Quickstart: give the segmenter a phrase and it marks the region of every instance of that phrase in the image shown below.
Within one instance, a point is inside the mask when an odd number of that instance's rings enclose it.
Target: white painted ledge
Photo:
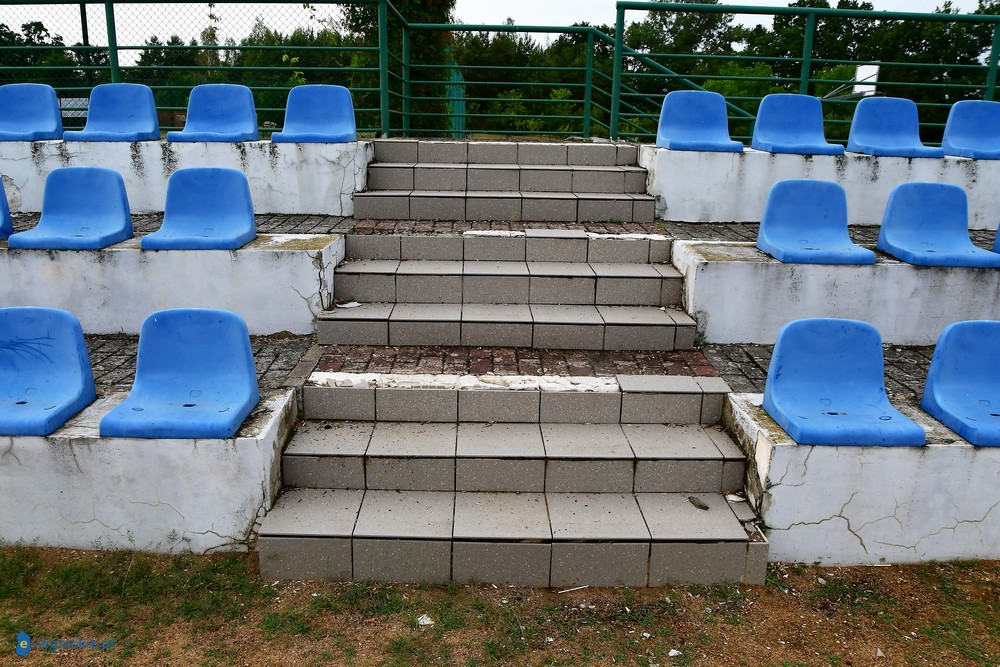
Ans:
[[[760,220],[771,186],[781,179],[814,179],[834,181],[846,188],[849,224],[880,225],[889,194],[895,186],[905,182],[924,181],[954,184],[963,188],[968,195],[970,229],[996,229],[1000,220],[1000,161],[950,157],[940,158],[916,158],[876,157],[853,153],[838,156],[775,154],[748,149],[743,153],[723,153],[676,151],[645,145],[639,147],[640,165],[649,171],[647,190],[655,198],[656,219],[683,222],[756,222]]]
[[[143,251],[137,237],[103,250],[55,250],[9,249],[0,241],[0,302],[5,306],[41,306],[67,309],[78,317],[86,333],[139,333],[144,318],[154,311],[170,308],[217,308],[234,311],[246,320],[251,335],[264,335],[285,332],[307,334],[314,332],[314,316],[330,304],[333,292],[333,268],[344,258],[344,237],[337,235],[264,235],[238,250],[185,250]]]
[[[1000,270],[956,267],[917,267],[879,253],[875,265],[860,266],[781,263],[755,248],[754,243],[687,241],[673,242],[673,263],[685,278],[684,303],[687,311],[697,320],[699,329],[710,343],[774,343],[781,328],[789,321],[813,317],[831,317],[857,319],[871,323],[879,330],[885,342],[903,345],[933,345],[946,325],[968,319],[1000,319]]]
[[[125,397],[122,393],[100,398],[50,437],[0,437],[0,541],[6,545],[18,544],[69,548],[130,549],[164,553],[245,550],[257,520],[271,507],[280,488],[280,454],[296,419],[294,392],[288,391],[265,398],[234,438],[186,440],[99,438],[98,421]]]
[[[769,560],[777,562],[800,562],[827,565],[858,565],[888,563],[912,563],[937,560],[1000,558],[1000,499],[997,494],[997,481],[1000,477],[1000,448],[975,448],[916,407],[896,402],[897,407],[927,430],[926,447],[881,447],[805,446],[796,444],[761,408],[762,394],[730,394],[724,413],[724,424],[748,456],[748,489],[751,501],[760,513],[770,545]]]
[[[12,212],[37,212],[41,210],[45,178],[52,169],[69,166],[99,166],[116,170],[123,175],[131,209],[135,213],[163,211],[168,178],[175,170],[193,167],[227,167],[242,171],[248,177],[255,213],[353,215],[353,194],[366,188],[367,164],[374,158],[373,142],[357,142],[342,144],[288,144],[263,141],[233,143],[109,142],[78,142],[44,141],[39,142],[0,142],[0,173]]]

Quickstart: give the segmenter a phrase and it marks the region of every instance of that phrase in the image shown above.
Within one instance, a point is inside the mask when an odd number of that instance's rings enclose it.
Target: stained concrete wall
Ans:
[[[52,169],[69,166],[97,166],[114,169],[123,175],[132,212],[163,212],[168,178],[175,170],[193,167],[227,167],[242,171],[248,177],[255,211],[259,213],[318,214],[341,216],[353,216],[353,194],[366,188],[367,164],[373,159],[373,145],[370,141],[339,144],[277,144],[266,141],[230,143],[112,142],[81,142],[42,141],[38,142],[0,142],[0,174],[12,212],[36,212],[41,210],[45,178]]]
[[[974,229],[997,229],[1000,217],[1000,161],[946,157],[941,159],[877,157],[853,153],[842,156],[804,156],[747,150],[743,153],[723,153],[676,151],[645,145],[640,147],[640,165],[649,171],[647,190],[655,199],[656,219],[687,222],[756,222],[760,220],[770,188],[776,181],[788,179],[814,179],[834,181],[843,186],[847,193],[849,224],[879,225],[891,190],[903,182],[926,181],[958,185],[966,191],[969,201],[969,226]]]
[[[72,548],[129,549],[158,552],[207,552],[219,550],[244,550],[259,518],[271,507],[280,488],[280,454],[294,424],[296,413],[294,393],[290,391],[265,398],[234,439],[147,439],[99,438],[99,419],[123,399],[124,393],[101,398],[50,437],[2,437],[0,444],[0,543]]]
[[[286,331],[302,335],[314,332],[314,315],[330,305],[333,293],[333,268],[345,257],[343,236],[309,235],[264,235],[239,250],[140,251],[138,238],[101,250],[42,250],[6,248],[6,242],[0,242],[0,304],[7,306],[43,306],[66,309],[77,315],[86,333],[138,333],[146,316],[160,309],[201,307],[231,310],[245,319],[251,334],[272,334]]]
[[[731,394],[724,412],[724,424],[748,456],[747,490],[762,520],[770,543],[769,561],[839,565],[909,563],[937,560],[1000,558],[1000,498],[997,493],[1000,476],[1000,448],[975,448],[915,406],[896,403],[898,408],[925,428],[928,443],[925,447],[846,446],[805,446],[796,444],[761,408],[761,394]]]
[[[781,263],[755,248],[753,243],[674,241],[672,261],[685,278],[684,307],[698,321],[698,327],[709,343],[773,343],[782,327],[789,321],[811,317],[836,317],[862,320],[875,325],[886,342],[905,345],[933,345],[944,327],[954,322],[972,319],[1000,319],[1000,270],[953,267],[917,267],[881,254],[874,266],[843,266]]]

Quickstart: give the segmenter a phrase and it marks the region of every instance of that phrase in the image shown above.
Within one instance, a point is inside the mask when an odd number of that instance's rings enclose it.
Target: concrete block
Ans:
[[[414,139],[378,139],[374,141],[374,149],[375,161],[383,163],[414,163],[418,161],[418,141]]]
[[[625,175],[623,171],[614,168],[586,167],[575,167],[572,172],[572,192],[581,193],[610,193],[623,194],[625,190]]]
[[[578,144],[569,144],[567,148],[567,161],[569,165],[613,166],[617,164],[617,148],[614,144],[596,143],[582,143]]]
[[[400,260],[400,236],[391,235],[347,234],[346,239],[346,255],[349,259],[372,260]]]
[[[594,303],[595,295],[595,277],[548,277],[532,276],[530,280],[529,303],[548,304],[586,305]]]
[[[596,393],[570,392],[542,392],[541,396],[539,421],[545,423],[573,423],[583,419],[588,423],[604,423],[615,424],[620,422],[621,412],[621,396],[620,392]]]
[[[410,389],[376,388],[376,410],[374,419],[381,421],[430,422],[453,422],[457,420],[457,391],[450,389]]]
[[[434,236],[404,236],[399,238],[400,248],[400,259],[405,260],[462,261],[464,253],[464,239],[460,236],[452,236],[436,235]]]
[[[763,585],[766,579],[769,548],[767,543],[763,541],[750,541],[747,545],[748,550],[746,562],[746,567],[743,582],[750,585]]]
[[[365,303],[390,303],[396,300],[395,275],[335,273],[334,288],[335,298],[340,302],[357,301]]]
[[[317,342],[321,345],[389,345],[388,322],[348,320],[317,320]]]
[[[415,167],[413,172],[414,190],[421,191],[465,191],[467,187],[467,171],[465,165],[440,164],[436,165],[420,164]]]
[[[282,484],[287,487],[330,489],[365,489],[364,456],[294,456],[284,455],[282,459]]]
[[[458,420],[462,422],[498,422],[521,423],[537,422],[539,417],[539,391],[510,391],[502,390],[490,391],[460,390],[458,394]]]
[[[652,423],[693,424],[700,423],[701,409],[701,394],[660,394],[622,393],[622,423]]]
[[[442,163],[457,164],[468,163],[468,143],[457,141],[438,141],[420,140],[418,144],[418,163]]]
[[[453,548],[453,581],[460,583],[488,583],[543,587],[549,586],[549,575],[551,552],[551,544],[471,542],[455,542]]]
[[[661,287],[662,280],[660,279],[598,277],[596,283],[596,304],[628,306],[657,306],[661,305],[662,292]]]
[[[519,191],[524,192],[572,192],[573,178],[573,169],[566,167],[543,166],[545,167],[530,166],[521,168],[520,173]]]
[[[451,541],[391,539],[357,539],[353,541],[354,581],[380,581],[404,583],[421,583],[446,584],[450,582],[451,559]]]
[[[462,275],[396,275],[396,303],[447,303],[456,304],[462,302]]]
[[[609,324],[605,327],[604,350],[674,350],[675,327],[671,325],[667,326],[651,326],[613,325]]]
[[[522,215],[521,198],[515,193],[508,193],[496,192],[490,196],[484,195],[482,191],[469,191],[466,195],[466,220],[475,221],[521,221]]]
[[[306,419],[325,419],[359,421],[373,421],[375,417],[375,389],[358,388],[318,387],[306,386],[303,389],[303,411]]]
[[[578,222],[633,222],[633,200],[623,195],[617,197],[613,195],[604,195],[577,193],[578,199]]]
[[[390,345],[399,346],[418,346],[425,345],[448,346],[456,346],[461,344],[461,323],[456,321],[452,322],[439,322],[389,321],[389,337]]]
[[[526,260],[530,262],[583,263],[587,262],[588,248],[588,240],[584,238],[548,238],[527,236],[526,241]]]
[[[410,199],[409,219],[418,220],[465,220],[465,192],[459,192],[446,193],[440,192],[430,193],[430,191],[414,191],[415,193]]]
[[[746,542],[688,543],[654,542],[652,545],[649,566],[649,586],[661,586],[669,584],[688,584],[709,585],[740,582],[745,574]]]
[[[516,165],[518,161],[517,156],[517,144],[513,142],[468,142],[468,164],[509,164]]]
[[[298,537],[275,537],[261,536],[257,542],[261,576],[271,580],[322,580],[341,581],[350,580],[352,575],[352,547],[350,538]]]
[[[367,489],[419,491],[453,491],[455,487],[455,458],[368,456],[366,468],[366,485]]]
[[[359,220],[369,219],[388,220],[406,220],[410,218],[410,191],[379,191],[367,193],[357,192],[354,196],[354,217]]]
[[[493,164],[491,165],[470,165],[468,169],[467,186],[468,191],[518,192],[520,188],[520,168],[515,164]]]
[[[636,145],[619,143],[616,147],[617,151],[616,156],[616,163],[619,165],[636,165],[638,162],[638,148]]]
[[[721,485],[723,464],[721,460],[645,460],[641,459],[636,461],[635,480],[635,493],[720,493]]]
[[[576,223],[578,216],[577,196],[572,194],[552,193],[531,193],[523,192],[522,197],[522,208],[521,219],[525,221],[544,222],[561,222]]]
[[[518,142],[518,163],[522,165],[566,165],[568,152],[566,144],[550,143]]]
[[[649,543],[559,543],[552,543],[552,560],[550,586],[554,588],[563,588],[579,585],[602,586],[626,586],[639,587],[647,585],[647,569],[649,561]]]
[[[629,263],[644,264],[649,261],[649,255],[650,241],[646,239],[621,239],[592,238],[589,240],[588,257],[589,263]]]
[[[463,322],[461,329],[461,345],[472,347],[532,347],[533,325],[529,323],[491,323]]]
[[[479,236],[465,236],[464,241],[464,253],[466,261],[516,261],[521,262],[525,261],[525,237],[501,237]]]
[[[545,490],[549,493],[629,493],[633,492],[634,460],[579,460],[550,458],[547,463],[545,477]]]
[[[388,190],[414,190],[414,169],[412,164],[380,164],[374,163],[368,166],[368,175],[367,187],[369,191]]]
[[[457,491],[478,492],[543,492],[545,488],[545,475],[546,463],[544,459],[508,458],[458,458],[455,463],[456,473],[455,486]]]

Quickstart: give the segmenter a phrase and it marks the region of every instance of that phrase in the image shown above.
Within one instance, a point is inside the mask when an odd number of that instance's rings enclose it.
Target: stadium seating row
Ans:
[[[120,142],[157,141],[161,138],[158,117],[152,90],[145,85],[124,83],[102,84],[94,87],[90,97],[85,128],[79,131],[63,131],[61,112],[55,91],[48,85],[26,83],[0,85],[0,141],[29,141],[48,140]],[[253,141],[259,139],[256,110],[252,93],[246,86],[231,84],[204,84],[193,87],[189,99],[185,129],[167,133],[167,140],[174,142],[226,142]],[[329,85],[301,85],[289,91],[283,131],[272,133],[271,141],[289,143],[341,143],[357,141],[353,101],[350,93],[345,87]]]
[[[97,167],[64,167],[52,171],[46,176],[41,216],[37,225],[30,230],[14,233],[6,198],[0,186],[0,238],[8,237],[8,247],[26,249],[101,249],[133,237],[133,230],[130,209],[123,178],[114,170]],[[237,249],[256,238],[256,228],[249,184],[245,175],[239,170],[207,167],[182,169],[173,173],[168,180],[163,223],[159,229],[140,238],[140,247],[145,250],[176,250]]]
[[[925,444],[925,430],[891,405],[885,391],[881,334],[870,324],[853,320],[817,318],[790,322],[780,332],[772,355],[765,386],[763,408],[797,443],[805,445],[876,445],[919,446]],[[1000,400],[996,378],[1000,372],[1000,321],[968,321],[951,324],[941,333],[933,355],[920,408],[975,446],[1000,446]]]
[[[135,380],[128,397],[100,420],[101,437],[160,438],[231,438],[259,401],[258,383],[247,327],[241,317],[228,311],[208,309],[173,309],[152,313],[144,322],[140,333]],[[51,308],[21,307],[0,309],[0,436],[49,435],[96,399],[95,383],[80,323],[70,312]]]
[[[954,185],[924,182],[898,184],[891,192],[885,210],[876,248],[888,254],[913,265],[985,268],[1000,267],[1000,235],[995,242],[992,252],[973,245],[968,230],[968,204],[964,189]],[[838,183],[816,180],[794,179],[777,182],[770,191],[758,231],[757,247],[782,262],[816,264],[875,264],[875,252],[851,242],[848,231],[847,198],[844,189]]]
[[[945,155],[981,159],[1000,159],[1000,102],[973,100],[959,101],[951,107],[940,148],[924,146],[920,138],[917,106],[911,100],[891,97],[870,97],[861,100],[855,109],[846,151],[883,157],[918,157],[939,158]],[[675,150],[726,152],[743,152],[744,144],[730,139],[726,101],[721,94],[705,91],[672,91],[665,96],[660,115],[656,146]],[[791,94],[771,94],[761,100],[750,148],[767,152],[815,155],[842,155],[845,147],[827,142],[824,134],[821,101],[815,97]]]

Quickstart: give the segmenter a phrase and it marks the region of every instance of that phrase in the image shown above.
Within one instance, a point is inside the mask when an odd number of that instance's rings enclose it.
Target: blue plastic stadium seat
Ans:
[[[252,93],[247,86],[233,84],[204,84],[193,87],[190,95],[185,126],[182,131],[172,131],[167,133],[167,140],[173,142],[230,142],[253,141],[258,139],[258,132],[256,111]]]
[[[9,237],[13,232],[13,225],[5,190],[0,180],[0,240]]]
[[[942,145],[945,154],[949,155],[980,159],[1000,159],[1000,101],[964,100],[954,104],[950,110],[943,136]]]
[[[259,401],[257,377],[247,327],[242,318],[228,311],[209,309],[175,309],[155,312],[144,321],[140,333],[135,381],[127,398],[100,421],[100,435],[107,437],[159,438],[231,438]]]
[[[724,96],[717,93],[706,91],[672,91],[665,96],[660,114],[656,146],[674,150],[721,152],[743,152],[743,143],[731,140],[728,128],[728,114]]]
[[[841,185],[826,181],[797,179],[780,181],[772,186],[766,203],[757,238],[757,247],[782,262],[821,264],[875,264],[875,252],[853,243],[849,237],[846,194]]]
[[[979,248],[973,244],[969,236],[967,200],[964,190],[957,186],[941,183],[916,182],[897,185],[890,194],[880,230],[877,248],[910,264],[926,266],[975,267],[1000,267],[1000,254]]]
[[[158,230],[141,238],[140,247],[145,250],[237,249],[256,238],[256,229],[250,190],[246,175],[234,169],[205,167],[177,170],[168,180],[163,224]]]
[[[920,141],[917,105],[909,99],[888,97],[870,97],[861,100],[856,107],[849,134],[847,151],[887,157],[919,157],[936,158],[944,156],[944,149],[924,146]]]
[[[11,235],[8,240],[9,248],[60,249],[101,249],[133,237],[133,230],[129,205],[124,183],[120,174],[114,170],[97,167],[67,167],[52,170],[46,178],[40,220],[34,228]]]
[[[762,99],[758,112],[751,145],[754,149],[768,152],[810,155],[840,155],[844,153],[844,146],[827,142],[824,133],[822,105],[819,99],[808,95],[784,94],[769,94]]]
[[[839,319],[806,319],[790,322],[780,332],[773,351],[766,381],[763,408],[797,443],[805,445],[875,445],[918,446],[925,444],[925,434],[921,427],[898,411],[890,404],[885,391],[881,338],[875,327],[863,322]]]
[[[924,410],[974,445],[1000,447],[1000,384],[997,380],[1000,375],[1000,321],[967,321],[955,323],[945,328],[939,339],[932,358],[921,405]]]
[[[271,141],[278,143],[344,143],[357,141],[355,114],[350,90],[341,86],[331,85],[303,85],[293,88],[289,93],[283,130],[272,134]]]
[[[23,83],[0,85],[0,141],[31,141],[61,139],[63,134],[62,119],[57,96],[53,88],[45,84]]]
[[[91,91],[85,128],[80,131],[65,131],[62,138],[67,141],[97,141],[114,142],[157,141],[161,138],[153,93],[149,87],[141,84],[120,83],[99,84]]]
[[[88,353],[79,321],[69,312],[49,308],[18,307],[0,309],[0,436],[25,435],[41,436],[51,434],[96,398],[95,386]]]

